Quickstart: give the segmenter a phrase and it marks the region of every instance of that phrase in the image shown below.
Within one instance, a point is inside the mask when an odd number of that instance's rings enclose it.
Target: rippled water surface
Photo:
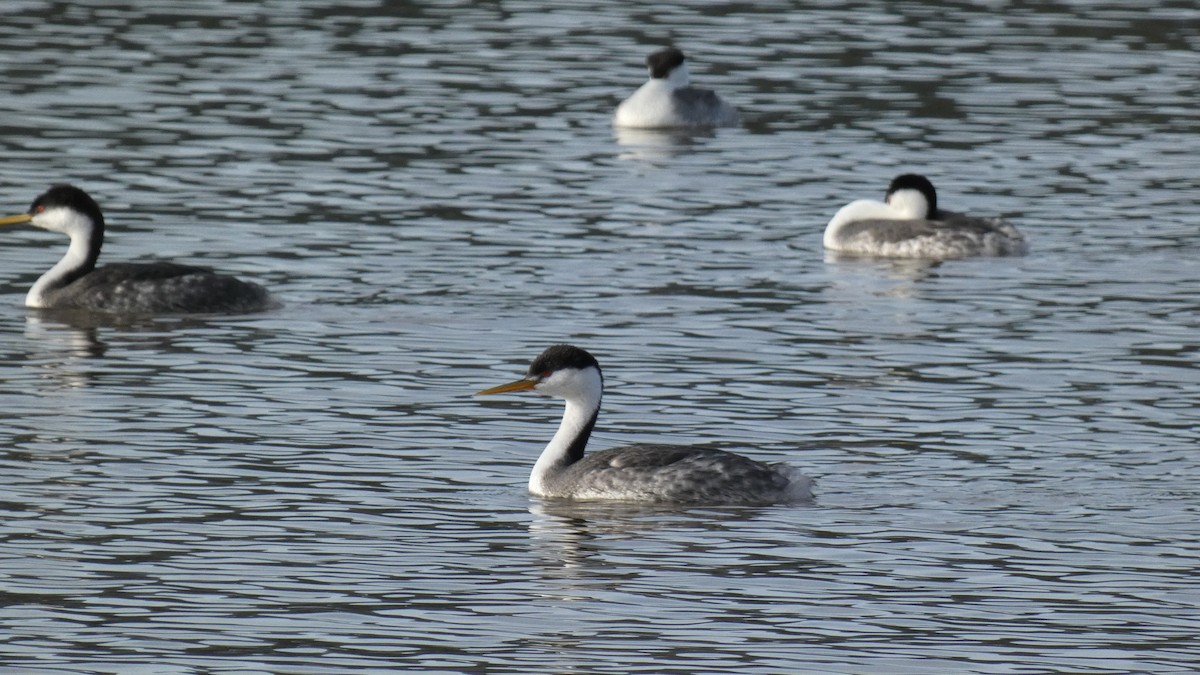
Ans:
[[[0,669],[52,673],[336,672],[893,673],[1189,672],[1200,659],[1200,414],[1200,234],[1198,224],[1200,13],[1191,2],[1000,3],[772,2],[663,5],[506,2],[336,2],[56,3],[6,2],[0,44],[0,212],[19,213],[51,182],[74,181],[99,199],[110,221],[104,260],[158,257],[207,264],[268,284],[286,305],[263,315],[114,322],[25,310],[24,291],[65,249],[59,236],[26,227],[0,230]],[[588,347],[603,363],[609,387],[595,447],[645,440],[708,443],[799,466],[818,480],[818,501],[803,507],[672,509],[540,502],[524,492],[529,469],[557,420],[558,402],[516,395],[477,401],[471,392],[515,378],[545,345],[566,341]],[[1009,217],[1031,237],[1029,256],[929,264],[825,259],[819,235],[834,210],[854,197],[879,197],[891,177],[906,170],[929,174],[947,208]],[[612,107],[643,80],[643,55],[671,40],[690,52],[694,82],[717,89],[743,109],[744,126],[695,136],[613,134]]]

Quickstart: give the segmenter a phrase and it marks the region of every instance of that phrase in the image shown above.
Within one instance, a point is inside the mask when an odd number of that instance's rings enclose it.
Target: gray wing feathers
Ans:
[[[630,499],[688,503],[767,503],[808,498],[809,481],[787,464],[765,464],[740,455],[710,448],[666,445],[634,445],[605,450],[590,454],[566,469],[557,480],[559,491],[586,495],[591,491],[608,494],[623,493]],[[793,481],[804,481],[803,485],[793,485]]]
[[[269,293],[259,285],[216,273],[208,268],[164,262],[141,264],[114,264],[97,269],[59,291],[63,300],[55,306],[115,312],[189,313],[254,311],[267,307],[272,302]]]
[[[697,126],[731,126],[736,124],[738,120],[738,113],[733,107],[712,90],[686,87],[672,91],[672,97],[675,109],[680,118],[687,124]]]

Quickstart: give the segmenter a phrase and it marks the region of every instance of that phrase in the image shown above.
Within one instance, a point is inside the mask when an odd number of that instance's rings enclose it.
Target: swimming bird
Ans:
[[[735,126],[739,119],[736,109],[713,91],[690,87],[686,56],[678,48],[671,47],[651,53],[646,60],[651,78],[617,107],[613,123],[619,127],[644,128],[695,128]]]
[[[130,314],[248,312],[264,309],[273,304],[269,292],[259,285],[216,273],[208,268],[161,262],[115,264],[96,269],[104,237],[105,220],[97,203],[84,190],[71,185],[55,185],[36,198],[27,213],[0,218],[0,225],[28,223],[40,228],[65,234],[71,239],[68,251],[58,263],[40,277],[26,294],[26,307],[78,309],[97,312]]]
[[[579,500],[608,500],[692,504],[769,504],[812,500],[812,480],[785,463],[768,464],[722,450],[694,446],[643,444],[612,448],[585,455],[585,448],[598,417],[603,390],[603,377],[597,360],[585,350],[571,345],[552,345],[533,361],[525,378],[479,392],[479,396],[527,390],[564,399],[566,403],[561,425],[534,465],[527,487],[535,496]]]
[[[1026,241],[1016,227],[998,218],[980,218],[943,210],[938,207],[936,192],[931,182],[923,175],[905,174],[895,178],[888,187],[884,202],[866,199],[851,202],[837,212],[826,227],[823,240],[825,248],[835,251],[881,257],[926,258],[940,259],[984,255],[1016,255],[1026,252]]]

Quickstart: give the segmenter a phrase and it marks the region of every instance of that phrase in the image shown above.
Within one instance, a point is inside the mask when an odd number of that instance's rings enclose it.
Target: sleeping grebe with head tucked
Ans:
[[[66,254],[36,281],[26,296],[25,303],[29,308],[82,310],[114,314],[228,313],[259,311],[275,303],[266,289],[259,285],[216,273],[210,269],[167,262],[123,263],[96,268],[104,238],[105,220],[97,203],[83,190],[71,185],[55,185],[36,198],[26,213],[0,219],[0,226],[25,223],[67,235],[71,241]]]
[[[736,126],[740,118],[735,108],[711,90],[690,87],[686,58],[682,51],[673,46],[650,54],[645,61],[651,78],[617,107],[613,122],[618,127],[651,129],[684,128],[703,128]]]
[[[826,227],[823,242],[826,249],[839,252],[881,257],[946,259],[974,256],[1020,255],[1026,251],[1027,245],[1023,235],[1011,224],[998,218],[984,218],[946,211],[939,208],[935,188],[926,177],[915,174],[905,174],[895,178],[890,184],[883,202],[867,199],[854,201],[839,210]]]

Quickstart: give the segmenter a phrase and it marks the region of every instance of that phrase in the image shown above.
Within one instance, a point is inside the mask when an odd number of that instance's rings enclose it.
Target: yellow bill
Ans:
[[[32,216],[29,214],[20,214],[6,217],[0,217],[0,226],[26,223],[32,220]]]
[[[477,392],[476,395],[487,395],[504,393],[508,392],[529,390],[534,388],[539,380],[524,378],[519,380],[481,391]]]

